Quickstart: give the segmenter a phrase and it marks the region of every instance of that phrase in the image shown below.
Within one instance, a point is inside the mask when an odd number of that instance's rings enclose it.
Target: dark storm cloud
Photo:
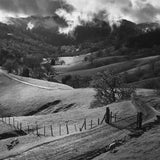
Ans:
[[[138,23],[141,22],[151,22],[159,20],[160,22],[160,4],[159,0],[0,0],[0,13],[1,13],[0,17],[2,17],[4,12],[6,16],[7,14],[5,13],[10,13],[16,15],[22,14],[29,15],[37,15],[42,16],[53,15],[57,9],[63,8],[69,14],[66,14],[62,15],[62,13],[66,13],[64,12],[60,12],[62,16],[71,23],[73,20],[74,26],[77,22],[79,17],[80,17],[85,20],[89,20],[87,18],[88,14],[91,18],[91,12],[93,16],[94,15],[100,15],[99,13],[103,11],[103,13],[107,13],[102,15],[107,21],[106,15],[108,15],[108,21],[113,21],[119,19],[127,19]],[[71,13],[73,14],[69,15]]]
[[[73,8],[69,5],[68,5],[60,0],[0,0],[0,10],[6,12],[17,14],[22,13],[28,15],[39,15],[43,16],[47,15],[51,15],[59,8],[64,7],[64,8],[69,11]]]

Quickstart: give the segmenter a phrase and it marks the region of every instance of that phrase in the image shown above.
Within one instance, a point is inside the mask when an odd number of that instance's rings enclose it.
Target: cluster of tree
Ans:
[[[32,54],[28,55],[29,54],[25,55],[21,54],[15,51],[16,52],[5,50],[6,49],[1,49],[0,52],[0,65],[10,73],[12,73],[20,75],[27,77],[31,77],[40,79],[44,79],[50,81],[54,81],[54,79],[56,72],[55,70],[50,63],[48,63],[42,64],[43,59],[43,55],[39,54],[33,55]]]
[[[46,63],[42,64],[43,55],[39,55],[33,56],[34,55],[29,55],[23,58],[23,67],[22,67],[23,69],[21,74],[22,76],[36,78],[45,80],[50,81],[55,81],[55,78],[54,80],[56,73],[56,71],[55,70],[50,63]]]
[[[18,72],[18,69],[19,67],[22,63],[22,59],[21,59],[23,56],[24,55],[20,53],[15,51],[16,50],[13,50],[9,51],[3,48],[1,48],[0,51],[0,66],[1,66],[7,69],[9,73],[10,72],[14,72],[12,71]]]

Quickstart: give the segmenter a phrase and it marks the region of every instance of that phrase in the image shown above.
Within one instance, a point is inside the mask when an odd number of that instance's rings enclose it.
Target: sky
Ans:
[[[25,17],[33,15],[44,16],[50,16],[55,13],[62,17],[66,20],[68,24],[68,28],[60,28],[60,32],[68,32],[73,29],[78,25],[80,25],[82,21],[85,22],[92,21],[95,17],[109,22],[111,25],[121,19],[126,19],[132,21],[136,23],[151,22],[156,22],[160,23],[160,0],[0,0],[0,21],[5,21],[7,17]]]

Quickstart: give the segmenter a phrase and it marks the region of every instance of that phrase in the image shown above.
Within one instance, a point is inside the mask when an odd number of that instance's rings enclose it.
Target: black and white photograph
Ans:
[[[160,0],[0,0],[0,160],[160,160]]]

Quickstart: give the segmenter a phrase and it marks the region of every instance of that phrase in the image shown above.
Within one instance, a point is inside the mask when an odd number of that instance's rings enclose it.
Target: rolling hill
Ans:
[[[137,84],[136,85],[137,87],[141,87],[143,81],[143,86],[145,86],[145,83],[151,83],[151,79],[156,78],[155,76],[157,76],[157,81],[159,75],[158,73],[160,60],[159,59],[159,55],[154,55],[156,56],[148,56],[141,58],[134,58],[136,59],[127,60],[127,57],[121,56],[107,56],[103,58],[98,58],[98,57],[93,60],[93,62],[86,62],[83,60],[81,60],[81,56],[80,55],[79,63],[76,63],[73,61],[69,63],[71,64],[59,66],[54,66],[54,67],[57,71],[59,73],[56,78],[59,80],[61,80],[65,77],[69,76],[73,77],[78,76],[81,78],[85,79],[85,77],[90,77],[90,79],[99,72],[103,72],[108,70],[113,72],[117,74],[122,74],[126,77],[127,83]],[[78,59],[78,55],[76,58]],[[151,84],[150,86],[147,87],[151,87]],[[155,66],[154,68],[152,67]],[[84,83],[86,82],[81,82]]]
[[[67,109],[67,106],[78,106],[85,107],[89,107],[91,102],[93,98],[94,92],[92,89],[83,89],[75,90],[71,87],[55,83],[51,83],[38,80],[36,80],[28,78],[23,78],[15,76],[9,75],[1,71],[0,76],[0,85],[1,91],[0,96],[1,112],[1,116],[9,116],[28,115],[33,112],[41,111],[46,108],[52,106],[53,111],[49,111],[49,113],[51,113],[55,111],[57,107],[62,107]],[[83,100],[86,99],[85,101]]]

